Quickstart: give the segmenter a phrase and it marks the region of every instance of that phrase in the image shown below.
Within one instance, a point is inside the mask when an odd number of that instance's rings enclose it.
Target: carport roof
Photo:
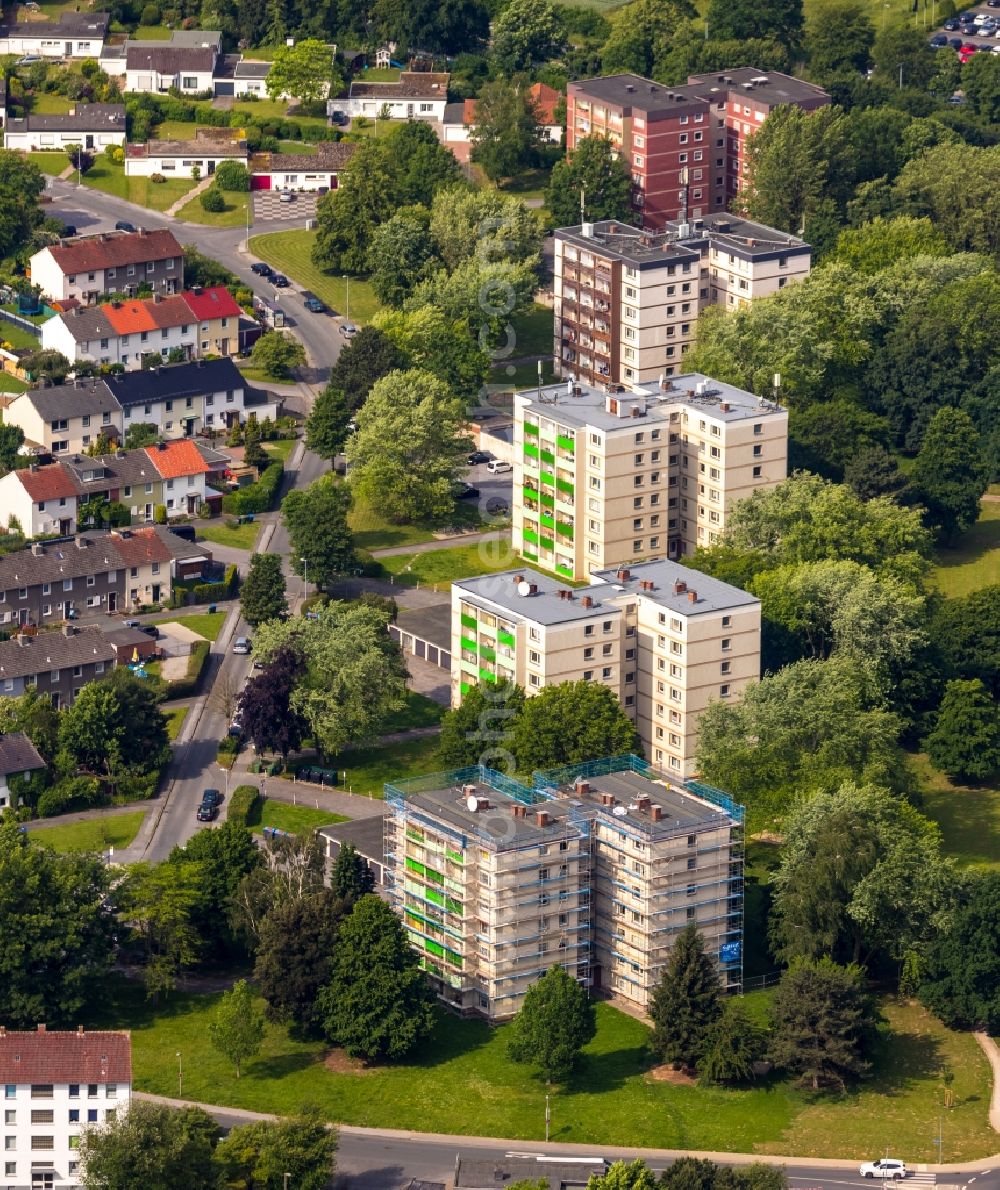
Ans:
[[[397,617],[396,625],[402,631],[427,641],[450,652],[451,644],[451,602],[443,602],[431,606],[402,610]]]

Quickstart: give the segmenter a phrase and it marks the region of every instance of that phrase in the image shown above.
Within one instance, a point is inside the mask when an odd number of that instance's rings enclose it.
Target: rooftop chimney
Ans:
[[[622,582],[627,582],[630,578],[630,569],[621,566],[616,573],[617,579]]]
[[[731,411],[731,404],[728,402],[721,402],[720,405],[720,411],[725,413]]]
[[[529,593],[531,595],[536,595],[538,590],[537,583],[531,583]]]
[[[46,1033],[46,1027],[45,1023],[37,1023],[37,1033]]]
[[[662,818],[662,808],[658,805],[653,805],[651,808],[651,817],[654,822],[659,822]]]
[[[593,601],[592,597],[588,595],[584,595],[581,600],[582,606],[585,608],[591,608],[593,605]]]
[[[550,821],[549,811],[542,809],[536,811],[536,822],[539,827],[545,827],[549,825]]]
[[[525,806],[517,802],[513,807],[513,813],[516,818],[526,818],[526,810]]]
[[[673,593],[677,595],[681,594],[687,589],[685,580],[676,580],[673,585]]]
[[[643,810],[648,810],[651,804],[651,798],[647,795],[643,794],[638,797],[637,801],[638,809]]]
[[[698,600],[697,591],[693,589],[688,591],[687,596],[689,603],[696,603]]]
[[[590,782],[582,777],[578,776],[574,783],[574,791],[580,794],[586,794],[590,792]]]

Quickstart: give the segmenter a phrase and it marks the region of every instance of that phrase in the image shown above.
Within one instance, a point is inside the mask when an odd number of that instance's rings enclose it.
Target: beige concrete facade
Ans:
[[[775,292],[811,271],[811,247],[800,239],[729,214],[715,214],[686,223],[669,222],[665,231],[653,234],[612,220],[561,229],[554,234],[554,356],[558,373],[582,382],[622,384],[644,383],[680,373],[684,356],[695,340],[699,314],[713,304],[732,310]]]
[[[693,373],[617,392],[569,381],[515,394],[512,544],[529,561],[568,579],[581,580],[606,567],[667,556],[676,558],[717,542],[733,506],[757,490],[775,486],[787,476],[787,411],[752,394]]]
[[[461,581],[452,585],[452,704],[457,706],[473,684],[508,678],[532,696],[548,685],[584,680],[608,686],[634,721],[646,756],[659,768],[680,779],[695,774],[699,717],[712,701],[736,699],[760,671],[760,602],[743,591],[666,559],[595,573],[590,587],[572,591],[553,578],[528,568]],[[499,742],[484,763],[499,764],[504,750]]]

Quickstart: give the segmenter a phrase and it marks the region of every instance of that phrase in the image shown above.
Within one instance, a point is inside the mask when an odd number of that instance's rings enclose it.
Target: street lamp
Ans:
[[[283,1172],[283,1190],[288,1190],[288,1183],[291,1176],[290,1172]]]
[[[303,556],[300,556],[300,561],[303,565],[303,600],[307,599],[308,591],[308,565],[307,558]]]
[[[177,1050],[176,1055],[178,1062],[178,1098],[183,1099],[183,1080],[182,1057],[182,1053]]]
[[[546,1092],[545,1101],[545,1140],[548,1144],[549,1139],[551,1118],[550,1101],[550,1095]]]

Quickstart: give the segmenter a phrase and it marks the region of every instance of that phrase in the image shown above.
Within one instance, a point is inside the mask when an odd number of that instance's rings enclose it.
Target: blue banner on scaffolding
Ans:
[[[740,961],[741,955],[741,941],[732,941],[723,944],[720,949],[720,961],[724,963],[735,963]]]

